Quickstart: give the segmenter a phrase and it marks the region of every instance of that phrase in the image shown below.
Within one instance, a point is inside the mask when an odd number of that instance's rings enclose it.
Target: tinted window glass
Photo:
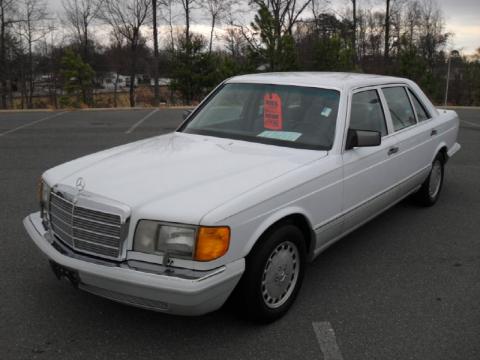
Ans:
[[[339,92],[335,90],[307,87],[264,84],[253,84],[231,83],[224,86],[199,110],[181,130],[185,132],[213,136],[292,147],[320,149],[328,150],[332,147],[335,131],[340,96]]]
[[[394,128],[396,131],[415,124],[416,122],[413,110],[411,104],[404,87],[391,87],[387,88],[382,89],[386,99],[390,112]]]
[[[352,98],[352,105],[350,119],[350,128],[357,130],[365,130],[378,131],[384,136],[387,132],[385,123],[385,119],[379,96],[376,90],[369,90],[367,91],[355,93]]]
[[[430,116],[423,105],[418,99],[416,95],[409,88],[408,92],[409,91],[412,101],[416,111],[417,115],[419,121],[424,121],[430,118]]]

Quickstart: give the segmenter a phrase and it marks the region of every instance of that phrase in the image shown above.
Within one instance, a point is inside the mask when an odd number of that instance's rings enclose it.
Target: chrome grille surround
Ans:
[[[127,235],[130,210],[126,205],[117,202],[85,191],[80,192],[71,186],[57,185],[51,190],[47,212],[51,234],[75,251],[108,259],[119,260],[125,257],[126,251],[124,244]]]

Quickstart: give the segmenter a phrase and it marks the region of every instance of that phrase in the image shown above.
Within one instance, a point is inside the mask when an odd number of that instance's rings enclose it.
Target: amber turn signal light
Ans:
[[[221,227],[209,227],[199,226],[197,234],[197,240],[195,252],[195,260],[200,261],[210,261],[218,258],[224,255],[228,250],[230,238],[230,228],[225,226]]]

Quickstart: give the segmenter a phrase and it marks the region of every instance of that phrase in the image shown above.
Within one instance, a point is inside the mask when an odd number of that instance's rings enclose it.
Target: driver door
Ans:
[[[351,94],[349,118],[347,122],[349,129],[377,131],[382,135],[380,146],[364,147],[357,147],[344,151],[342,157],[343,164],[344,188],[343,204],[344,224],[343,233],[366,222],[393,201],[395,197],[394,189],[395,178],[394,163],[391,159],[396,156],[397,144],[397,139],[389,130],[381,97],[377,88],[368,88],[355,91]]]

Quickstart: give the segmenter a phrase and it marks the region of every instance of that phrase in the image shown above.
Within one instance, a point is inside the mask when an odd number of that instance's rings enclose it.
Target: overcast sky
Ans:
[[[451,45],[452,49],[462,50],[466,54],[470,54],[480,47],[480,0],[435,0],[442,10],[446,23],[446,30],[455,34]],[[52,11],[61,12],[62,8],[61,4],[61,0],[47,0]],[[338,6],[342,8],[350,4],[350,0],[330,0],[334,7]],[[379,0],[357,0],[360,7],[365,6],[369,6],[373,2],[377,4],[383,2]],[[201,18],[195,20],[202,22]],[[206,22],[206,19],[202,21]]]
[[[447,30],[455,33],[454,39],[454,46],[459,49],[463,49],[465,53],[473,53],[475,49],[480,48],[480,0],[436,0],[441,7],[446,20]]]

